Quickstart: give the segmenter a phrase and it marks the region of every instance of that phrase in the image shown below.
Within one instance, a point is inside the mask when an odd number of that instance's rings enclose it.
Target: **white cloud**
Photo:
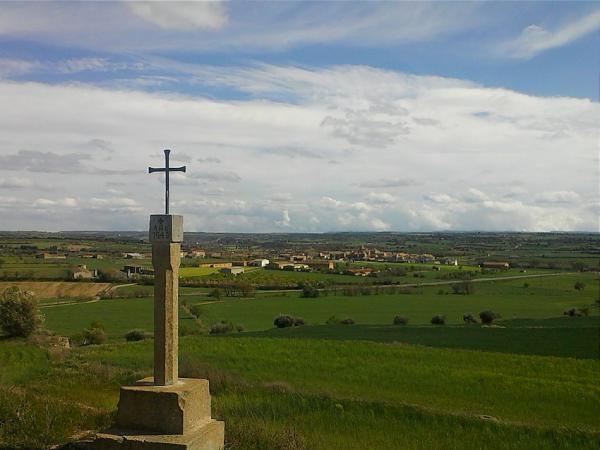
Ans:
[[[149,22],[165,29],[181,31],[203,29],[215,30],[221,28],[226,25],[228,18],[227,10],[224,3],[217,1],[136,1],[127,3],[132,12]]]
[[[9,177],[4,179],[0,179],[0,188],[9,189],[14,189],[29,188],[33,187],[34,183],[28,178],[20,177]]]
[[[382,192],[380,193],[370,192],[367,197],[369,202],[371,202],[375,204],[391,204],[395,203],[396,200],[394,196],[388,193]]]
[[[500,51],[504,54],[511,57],[524,59],[531,58],[547,50],[563,46],[575,41],[593,32],[600,30],[600,10],[596,10],[571,22],[565,23],[553,30],[549,30],[541,26],[533,24],[526,27],[516,39],[503,43],[500,47]]]
[[[145,229],[148,214],[163,210],[164,176],[147,174],[147,166],[163,165],[161,149],[172,148],[174,157],[186,159],[188,173],[173,177],[172,210],[186,215],[186,230],[225,231],[275,231],[285,224],[290,231],[374,230],[473,229],[534,230],[593,230],[597,226],[592,185],[597,187],[597,125],[600,121],[600,106],[588,100],[530,96],[504,89],[486,88],[464,80],[412,75],[366,67],[342,66],[323,69],[261,66],[257,67],[197,68],[198,80],[233,87],[251,95],[232,101],[74,85],[46,85],[38,83],[0,82],[0,97],[9,108],[0,108],[0,181],[15,186],[14,178],[30,178],[34,184],[10,191],[22,206],[12,215],[3,214],[3,227],[21,229],[45,228],[68,229]],[[321,125],[326,117],[361,117],[363,129],[358,140]],[[282,148],[297,152],[317,152],[322,158],[295,158],[277,153]],[[378,128],[378,121],[409,123],[409,128]],[[63,201],[37,189],[51,184]],[[30,208],[39,198],[40,211],[32,217]],[[413,118],[431,118],[426,126],[415,124]],[[0,207],[13,210],[5,200]],[[51,217],[53,208],[63,213]],[[339,164],[324,164],[333,159]]]
[[[576,192],[570,191],[553,191],[549,192],[545,192],[537,194],[534,198],[535,201],[543,203],[563,203],[576,202],[580,200],[580,196]]]

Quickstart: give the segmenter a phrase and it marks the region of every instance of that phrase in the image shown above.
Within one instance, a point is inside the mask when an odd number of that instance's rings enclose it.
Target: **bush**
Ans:
[[[17,287],[13,287],[5,290],[0,297],[0,327],[6,335],[14,337],[27,337],[40,328],[43,322],[43,317],[39,310],[38,305],[33,293],[22,290]]]
[[[347,318],[340,320],[340,322],[339,323],[343,325],[354,325],[355,323],[355,321],[351,318]]]
[[[585,287],[586,286],[584,282],[579,281],[574,284],[574,289],[578,291],[582,291]]]
[[[293,327],[295,323],[295,319],[294,317],[289,315],[282,314],[280,315],[274,319],[274,325],[278,328],[282,328]]]
[[[459,283],[454,283],[451,287],[454,294],[467,295],[473,294],[475,290],[474,287],[474,283],[470,281],[466,280]]]
[[[151,335],[143,330],[138,329],[134,329],[126,333],[125,338],[128,342],[145,340],[147,338]]]
[[[210,334],[226,334],[232,331],[233,331],[233,324],[230,322],[221,321],[223,322],[216,323],[211,326],[210,330]]]
[[[84,329],[82,334],[83,336],[82,345],[86,346],[87,345],[96,345],[103,344],[107,342],[107,337],[106,333],[103,329],[99,328],[91,328],[87,329]]]
[[[302,326],[306,324],[304,319],[299,317],[295,317],[294,320],[294,326]]]
[[[237,324],[235,327],[237,332],[241,332],[245,331],[245,326],[242,324]]]
[[[431,320],[431,324],[436,325],[445,325],[446,321],[446,319],[444,315],[434,315]]]
[[[583,313],[577,308],[571,308],[571,309],[564,311],[563,315],[565,315],[571,317],[579,317],[583,315]]]
[[[488,325],[492,324],[494,320],[500,317],[500,315],[490,310],[486,310],[479,313],[479,316],[481,320],[482,324]]]
[[[394,317],[393,322],[394,325],[407,325],[409,320],[404,316],[398,315]]]
[[[210,297],[215,300],[221,300],[223,295],[223,294],[222,290],[218,288],[215,288],[210,291],[209,296]]]
[[[474,324],[478,323],[478,322],[474,315],[470,313],[468,313],[463,315],[463,320],[465,324]]]
[[[302,297],[307,298],[314,298],[318,297],[320,293],[318,289],[314,286],[311,284],[307,283],[302,286]]]

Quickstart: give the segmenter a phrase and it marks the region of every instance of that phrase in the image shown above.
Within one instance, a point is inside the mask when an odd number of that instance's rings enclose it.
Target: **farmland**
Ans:
[[[237,277],[220,273],[218,268],[198,267],[199,261],[185,257],[180,273],[180,375],[210,379],[214,416],[226,421],[226,440],[231,450],[326,449],[592,449],[600,445],[598,372],[599,282],[592,255],[596,244],[583,236],[470,236],[475,245],[462,251],[463,235],[432,240],[429,236],[404,235],[401,243],[415,252],[438,252],[457,256],[459,265],[347,261],[344,268],[373,268],[377,276],[356,276],[338,272],[272,270],[249,267]],[[71,350],[46,348],[43,335],[30,341],[0,336],[0,447],[42,449],[111,425],[118,400],[119,386],[152,374],[152,340],[126,343],[125,334],[134,329],[153,331],[153,279],[115,279],[108,283],[52,279],[58,270],[67,273],[74,264],[85,264],[90,268],[118,271],[123,265],[151,266],[151,259],[123,259],[121,252],[148,252],[147,245],[128,237],[121,242],[93,239],[76,241],[106,252],[102,260],[70,255],[62,261],[45,261],[21,255],[21,244],[50,249],[73,243],[69,240],[35,239],[11,241],[1,259],[10,279],[1,286],[17,285],[37,292],[46,329],[71,339]],[[481,254],[540,262],[528,267],[515,266],[507,270],[483,270],[475,264]],[[385,235],[334,235],[328,242],[360,244],[364,238],[383,248],[398,245],[397,237]],[[218,236],[219,246],[278,246],[279,238]],[[83,331],[93,323],[104,328],[109,341],[102,345],[80,346]],[[477,318],[484,309],[500,314],[491,326],[463,323],[463,315],[470,313]],[[277,329],[272,322],[281,313],[303,318],[305,326]],[[316,236],[296,235],[292,244],[305,249],[328,244]],[[211,325],[224,321],[235,325],[229,335],[209,335]],[[245,283],[252,287],[244,297],[229,296],[226,286]],[[33,279],[14,279],[14,271],[34,271]],[[444,314],[446,325],[431,325],[431,317]],[[398,314],[409,320],[407,325],[391,324]],[[209,243],[214,238],[197,234],[196,241]],[[312,286],[315,297],[303,295],[304,286]],[[571,308],[579,312],[574,318],[562,315]],[[350,317],[355,325],[332,323]],[[469,283],[466,292],[454,288]],[[502,247],[512,244],[510,256]]]

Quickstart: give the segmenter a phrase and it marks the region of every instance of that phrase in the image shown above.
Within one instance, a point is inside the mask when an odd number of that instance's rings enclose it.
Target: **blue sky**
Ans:
[[[0,93],[4,98],[0,116],[0,211],[27,204],[0,224],[0,229],[144,229],[147,215],[160,205],[161,181],[142,176],[146,165],[159,163],[161,149],[168,146],[191,168],[187,176],[176,177],[175,208],[186,215],[190,229],[212,231],[455,230],[598,230],[598,151],[597,147],[600,5],[591,2],[17,2],[0,2]],[[149,185],[149,190],[137,190],[141,182]]]

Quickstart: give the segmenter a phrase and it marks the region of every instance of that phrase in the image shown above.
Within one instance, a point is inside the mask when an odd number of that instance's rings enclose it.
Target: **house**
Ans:
[[[230,262],[220,262],[216,263],[202,263],[198,265],[198,267],[205,268],[229,268],[233,266],[234,265]]]
[[[442,264],[449,265],[458,266],[458,262],[456,258],[450,258],[446,257],[448,258],[443,258],[441,261]]]
[[[50,260],[51,259],[66,259],[66,257],[64,254],[44,253],[37,254],[36,257],[38,259]]]
[[[71,274],[72,279],[76,280],[79,279],[91,279],[96,277],[97,275],[97,271],[95,270],[88,270],[86,265],[78,265],[72,269]]]
[[[202,258],[206,257],[206,253],[204,250],[198,249],[191,249],[187,254],[188,257],[197,258]]]
[[[435,257],[433,255],[429,254],[420,254],[418,258],[418,262],[423,263],[431,263],[435,261]]]
[[[306,263],[311,269],[316,270],[334,270],[335,266],[335,262],[334,261],[314,260],[315,261],[310,261]]]
[[[250,267],[251,266],[258,267],[266,267],[269,263],[270,262],[269,259],[256,259],[249,262]]]
[[[229,267],[221,268],[220,271],[221,273],[228,274],[236,275],[244,273],[244,267],[234,266],[236,267]]]
[[[144,259],[145,257],[144,255],[139,253],[133,252],[129,253],[124,253],[123,256],[126,259]]]
[[[232,264],[233,266],[240,267],[246,267],[248,263],[247,261],[243,260],[239,261],[233,261]]]
[[[344,272],[345,274],[357,276],[367,276],[374,272],[372,268],[356,268],[354,269],[349,269]]]
[[[491,261],[487,261],[489,262],[483,262],[480,266],[484,268],[495,269],[507,270],[510,268],[510,264],[507,262]]]

